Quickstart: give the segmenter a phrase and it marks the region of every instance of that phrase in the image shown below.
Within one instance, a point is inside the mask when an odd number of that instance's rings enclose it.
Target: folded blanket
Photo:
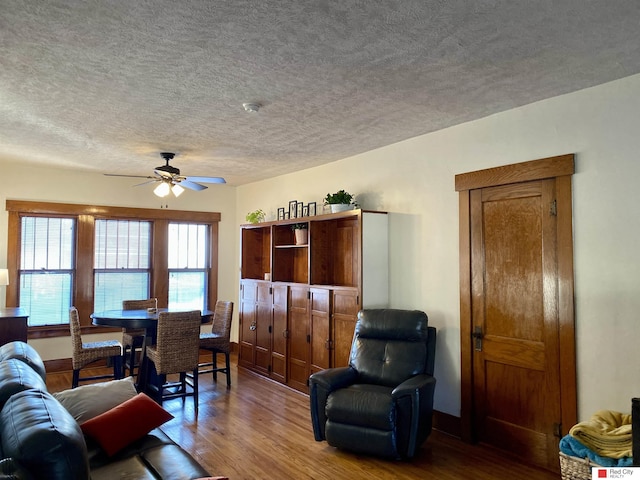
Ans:
[[[602,410],[595,413],[588,421],[579,423],[572,427],[569,433],[587,447],[599,455],[604,457],[619,458],[632,456],[632,436],[631,415],[624,414],[617,412],[606,410]]]
[[[576,438],[569,434],[564,436],[560,441],[559,447],[561,452],[567,455],[580,458],[586,458],[599,465],[605,467],[619,467],[632,466],[633,462],[631,457],[613,458],[600,456],[583,444]]]

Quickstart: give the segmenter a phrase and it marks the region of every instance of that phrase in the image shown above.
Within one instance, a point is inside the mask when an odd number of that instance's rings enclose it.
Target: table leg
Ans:
[[[153,344],[153,340],[156,329],[150,328],[145,329],[145,334],[142,345],[140,363],[138,370],[138,374],[136,388],[138,392],[146,392],[149,379],[149,373],[150,367],[146,352],[146,347]]]

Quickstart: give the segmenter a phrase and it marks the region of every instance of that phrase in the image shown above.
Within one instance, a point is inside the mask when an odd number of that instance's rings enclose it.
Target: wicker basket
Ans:
[[[587,458],[580,458],[567,455],[559,451],[561,474],[561,480],[591,480],[592,476],[591,471],[592,467],[601,467]]]

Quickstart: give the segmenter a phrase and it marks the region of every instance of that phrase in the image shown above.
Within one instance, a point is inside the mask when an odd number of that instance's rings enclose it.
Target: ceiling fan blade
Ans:
[[[113,174],[107,174],[109,173],[103,175],[108,176],[121,177],[136,178],[140,178],[155,179],[156,177],[151,176],[133,175]]]
[[[186,178],[188,181],[206,183],[213,183],[222,184],[226,183],[225,179],[221,177],[213,177],[193,176],[187,176]]]
[[[189,180],[183,180],[177,183],[177,184],[185,188],[198,191],[203,190],[208,188],[207,186],[201,185],[198,183],[193,182]]]
[[[152,179],[132,186],[136,187],[146,185],[152,183],[154,183],[158,181],[162,181],[158,178],[148,177],[145,178],[150,178]]]

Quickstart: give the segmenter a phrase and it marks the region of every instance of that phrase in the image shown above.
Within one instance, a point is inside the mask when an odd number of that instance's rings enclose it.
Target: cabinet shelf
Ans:
[[[298,245],[295,244],[291,245],[278,245],[273,248],[277,249],[281,249],[300,248],[307,248],[308,246],[308,244]]]

